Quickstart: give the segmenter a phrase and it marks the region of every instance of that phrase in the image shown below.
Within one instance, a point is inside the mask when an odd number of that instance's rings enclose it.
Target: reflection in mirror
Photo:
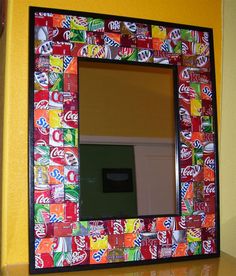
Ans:
[[[174,85],[174,72],[173,67],[142,66],[138,64],[128,64],[88,61],[80,59],[79,64],[80,127],[80,177],[81,181],[80,210],[81,219],[127,218],[141,216],[178,214],[177,200],[178,196],[176,169],[175,144],[175,122]]]

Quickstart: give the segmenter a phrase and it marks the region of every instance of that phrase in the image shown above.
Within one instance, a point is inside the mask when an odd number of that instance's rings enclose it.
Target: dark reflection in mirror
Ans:
[[[146,66],[86,61],[80,59],[79,66],[80,128],[80,174],[81,184],[80,207],[81,219],[91,219],[133,217],[149,215],[176,214],[178,209],[176,198],[175,135],[174,83],[173,68],[162,68],[154,66]],[[112,179],[104,176],[104,169],[114,171]],[[131,172],[124,177],[124,170]],[[130,189],[125,189],[124,185],[130,185]],[[103,191],[105,186],[108,191]]]

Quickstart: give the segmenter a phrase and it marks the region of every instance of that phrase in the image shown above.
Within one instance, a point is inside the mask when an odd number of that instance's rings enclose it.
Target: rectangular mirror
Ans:
[[[31,273],[43,273],[112,267],[219,256],[220,249],[219,236],[219,205],[217,123],[213,41],[213,31],[208,28],[109,15],[31,7],[30,12],[29,99],[29,256]]]
[[[175,93],[174,75],[175,71],[173,66],[165,67],[136,64],[124,64],[107,62],[87,61],[79,58],[80,124],[80,211],[81,219],[97,219],[163,215],[178,213],[178,177],[176,169],[178,173],[178,161],[175,155],[175,136],[176,120],[175,101],[174,97]],[[116,177],[113,172],[113,181],[106,181],[103,173],[104,169],[116,170]],[[126,177],[126,184],[130,187],[123,187],[124,183],[118,179]],[[125,170],[130,170],[130,176],[121,172]],[[114,187],[107,187],[108,183]],[[108,192],[104,192],[104,185]],[[93,207],[96,201],[96,208]]]

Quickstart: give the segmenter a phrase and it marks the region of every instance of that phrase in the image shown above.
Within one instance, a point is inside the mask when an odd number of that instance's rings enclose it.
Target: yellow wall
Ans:
[[[188,0],[171,0],[167,1],[159,0],[151,0],[147,1],[137,0],[93,0],[70,0],[66,1],[62,0],[56,0],[52,1],[44,0],[8,0],[8,14],[6,63],[5,88],[4,126],[3,179],[3,214],[2,218],[3,222],[2,251],[2,265],[24,263],[28,263],[28,191],[27,158],[28,154],[27,150],[28,130],[27,122],[28,116],[28,28],[28,6],[41,6],[55,8],[67,9],[129,16],[164,21],[210,27],[214,29],[216,64],[216,71],[218,94],[220,93],[221,73],[221,0]]]
[[[0,39],[0,152],[1,153],[3,149],[2,145],[3,143],[3,122],[4,96],[4,87],[5,67],[5,52],[6,38],[6,34],[5,30]],[[0,153],[0,191],[0,195],[2,194],[2,156]],[[2,211],[2,207],[1,209],[2,203],[2,197],[0,196],[0,217],[1,219]],[[1,239],[2,233],[2,222],[0,219],[0,239]],[[1,255],[1,246],[0,248],[0,257]],[[1,260],[0,263],[1,265]]]
[[[223,33],[224,31],[223,40],[223,79],[222,102],[222,112],[221,120],[222,126],[220,152],[221,157],[220,161],[221,205],[221,214],[222,250],[236,257],[236,241],[235,237],[236,229],[236,214],[235,210],[236,194],[236,170],[235,166],[236,148],[235,144],[236,130],[235,126],[236,120],[236,107],[235,109],[236,97],[235,83],[236,69],[235,65],[236,63],[235,49],[236,41],[235,33],[236,19],[236,1],[232,0],[224,0],[224,18],[223,25],[224,23]]]

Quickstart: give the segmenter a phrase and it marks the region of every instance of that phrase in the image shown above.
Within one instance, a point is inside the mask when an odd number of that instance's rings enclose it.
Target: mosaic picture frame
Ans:
[[[213,37],[213,29],[164,22],[82,12],[34,7],[30,7],[29,72],[29,239],[30,273],[41,273],[80,270],[143,264],[151,264],[163,262],[213,257],[218,257],[220,253],[218,152],[216,96]],[[179,122],[177,128],[178,145],[177,150],[180,170],[179,201],[181,205],[180,215],[130,218],[90,221],[79,221],[79,158],[78,149],[79,145],[78,130],[79,117],[78,90],[78,57],[108,60],[130,63],[145,63],[177,66],[177,77]]]

